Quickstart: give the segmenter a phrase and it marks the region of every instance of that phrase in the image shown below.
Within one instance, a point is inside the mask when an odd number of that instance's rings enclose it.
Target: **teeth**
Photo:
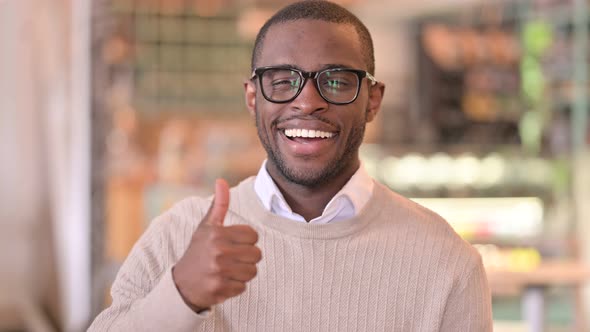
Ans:
[[[294,137],[315,138],[330,138],[334,136],[334,133],[310,129],[285,129],[285,135],[288,137]]]

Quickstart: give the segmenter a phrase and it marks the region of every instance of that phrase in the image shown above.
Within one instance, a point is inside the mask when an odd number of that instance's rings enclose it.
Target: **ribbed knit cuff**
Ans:
[[[171,268],[166,271],[158,284],[149,294],[145,299],[145,319],[150,321],[150,331],[193,331],[208,318],[211,314],[210,310],[198,314],[191,310],[183,300],[173,280]]]

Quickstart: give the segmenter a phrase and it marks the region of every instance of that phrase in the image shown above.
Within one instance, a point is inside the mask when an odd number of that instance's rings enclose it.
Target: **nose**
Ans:
[[[316,86],[316,81],[312,78],[306,79],[306,81],[299,95],[291,103],[292,107],[302,113],[311,114],[319,111],[323,111],[328,108],[329,104],[320,94]]]

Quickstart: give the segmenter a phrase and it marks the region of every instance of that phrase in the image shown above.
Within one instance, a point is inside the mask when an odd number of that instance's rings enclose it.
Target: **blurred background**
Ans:
[[[237,0],[0,0],[0,331],[82,331],[110,302],[109,287],[132,246],[154,217],[185,196],[210,194],[215,177],[225,177],[232,185],[256,172],[265,156],[244,104],[242,82],[250,76],[250,55],[256,32],[269,16],[289,1]],[[337,0],[360,17],[373,35],[376,51],[376,77],[388,86],[381,114],[369,127],[361,157],[373,177],[444,216],[461,235],[481,252],[493,293],[495,331],[590,331],[590,233],[589,12],[587,0]]]

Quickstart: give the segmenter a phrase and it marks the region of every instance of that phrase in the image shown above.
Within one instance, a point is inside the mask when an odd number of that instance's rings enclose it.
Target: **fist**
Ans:
[[[229,191],[228,184],[219,178],[216,182],[214,199],[207,213],[193,234],[189,245],[185,253],[172,270],[173,279],[184,301],[196,312],[204,310],[227,299],[238,295],[245,291],[247,282],[253,279],[257,273],[256,264],[260,261],[262,256],[259,248],[255,246],[259,236],[254,229],[247,225],[240,225],[224,226],[223,222],[228,211],[229,203]]]

